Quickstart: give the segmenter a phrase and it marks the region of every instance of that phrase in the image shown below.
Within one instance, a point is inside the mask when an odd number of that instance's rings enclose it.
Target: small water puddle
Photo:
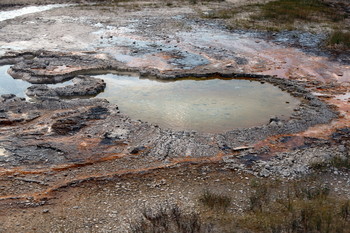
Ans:
[[[72,5],[70,4],[50,4],[52,5],[38,6],[33,6],[25,7],[20,9],[5,11],[0,11],[0,22],[3,21],[25,15],[27,14],[36,13],[49,10],[56,8],[65,7]]]
[[[24,97],[28,99],[29,99],[25,93],[27,88],[33,84],[29,83],[20,79],[15,79],[10,76],[7,72],[7,71],[10,67],[10,65],[6,65],[4,66],[0,66],[0,95],[5,94],[14,94],[19,97]],[[46,84],[48,87],[53,88],[62,87],[70,85],[74,85],[73,81],[69,80],[62,83],[50,84]]]
[[[251,127],[268,123],[271,116],[277,116],[281,118],[288,118],[299,103],[299,101],[291,95],[268,83],[263,84],[259,82],[240,79],[225,80],[221,79],[165,81],[152,80],[123,75],[110,74],[94,76],[104,79],[107,84],[106,90],[98,96],[118,105],[121,111],[132,118],[156,124],[163,128],[169,128],[177,130],[195,130],[201,132],[217,133],[239,128]]]
[[[14,94],[19,97],[26,97],[25,92],[25,91],[31,84],[25,81],[19,79],[15,79],[10,76],[7,72],[7,71],[10,67],[10,65],[6,65],[4,66],[0,66],[0,95],[5,94]]]

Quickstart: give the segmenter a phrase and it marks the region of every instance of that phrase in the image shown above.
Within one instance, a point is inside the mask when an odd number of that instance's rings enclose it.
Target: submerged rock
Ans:
[[[101,79],[95,78],[88,76],[78,76],[72,80],[74,85],[63,86],[65,87],[50,88],[48,85],[42,84],[33,85],[27,89],[26,94],[31,97],[68,97],[91,96],[95,96],[104,90],[107,84]]]
[[[11,99],[17,96],[13,94],[4,94],[0,96],[2,97],[0,98],[7,99]]]

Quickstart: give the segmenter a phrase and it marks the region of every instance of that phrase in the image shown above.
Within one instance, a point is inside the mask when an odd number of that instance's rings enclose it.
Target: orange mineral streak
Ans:
[[[87,166],[101,162],[109,161],[121,158],[122,158],[129,155],[126,154],[116,153],[112,153],[107,156],[101,157],[102,158],[92,159],[90,158],[84,162],[71,164],[63,164],[52,166],[49,168],[42,168],[30,170],[26,167],[18,167],[11,169],[0,169],[0,177],[2,176],[6,176],[16,174],[28,175],[33,174],[41,174],[54,171],[62,171],[74,168],[77,168]]]
[[[173,66],[168,64],[166,61],[166,60],[170,58],[162,53],[158,53],[160,54],[150,55],[145,55],[141,57],[136,57],[132,58],[132,60],[127,63],[128,66],[133,67],[140,67],[155,68],[161,71],[172,69],[173,69]]]
[[[339,113],[339,117],[328,124],[318,125],[310,128],[304,132],[303,132],[298,135],[302,136],[307,137],[312,137],[326,139],[330,137],[332,133],[333,133],[338,129],[348,127],[350,127],[350,104],[349,100],[343,100],[335,98],[329,98],[325,99],[325,101],[330,104],[335,105]]]
[[[73,168],[83,167],[95,164],[101,162],[110,161],[122,158],[128,155],[124,154],[115,154],[109,156],[100,158],[95,160],[91,159],[87,160],[87,161],[82,163],[68,164],[59,165],[51,168],[50,171],[62,171],[67,170]]]
[[[260,156],[265,157],[267,158],[272,156],[277,153],[289,151],[293,150],[293,149],[303,145],[305,141],[305,138],[301,136],[291,135],[275,135],[277,136],[272,136],[267,138],[267,139],[261,141],[254,145],[254,150],[258,150],[265,147],[269,147],[269,152]]]
[[[91,174],[77,177],[77,178],[69,180],[65,180],[57,184],[52,186],[41,192],[28,193],[17,195],[12,195],[0,196],[0,201],[9,200],[16,200],[33,199],[34,201],[38,201],[49,198],[53,195],[53,192],[76,183],[81,183],[86,181],[111,178],[119,176],[137,174],[163,169],[169,168],[179,164],[196,163],[201,164],[217,162],[221,161],[224,155],[223,153],[220,153],[215,156],[211,157],[206,157],[194,158],[189,156],[180,158],[173,159],[170,163],[160,165],[137,169],[129,169],[121,170],[109,173],[97,174]],[[70,168],[80,165],[67,165],[66,167],[62,166],[50,170],[59,171],[64,170]],[[104,157],[104,161],[111,159],[117,159],[122,157],[112,157]],[[83,164],[86,165],[94,164],[94,162]]]
[[[344,74],[343,70],[348,69],[348,66],[340,65],[329,60],[329,58],[315,55],[307,54],[301,50],[297,50],[293,48],[277,47],[271,47],[273,48],[263,49],[258,53],[258,57],[264,60],[267,65],[263,71],[262,69],[263,74],[273,75],[277,75],[278,77],[285,78],[303,80],[317,80],[322,82],[326,82],[332,80],[337,80],[340,76],[337,74]]]
[[[97,138],[80,138],[77,140],[75,140],[78,150],[83,151],[91,151],[93,148],[100,147],[102,146],[99,146],[101,139]],[[72,138],[73,141],[75,138]]]
[[[345,92],[350,97],[349,91],[350,83],[350,66],[345,65],[334,62],[327,57],[307,54],[301,50],[297,50],[293,48],[280,48],[276,47],[260,51],[257,56],[262,58],[266,65],[266,70],[261,72],[264,74],[271,75],[275,75],[281,78],[293,79],[301,81],[319,81],[325,84],[330,83],[336,83],[336,87],[334,88],[329,87],[325,89],[315,88],[317,93],[313,93],[328,103],[335,106],[340,113],[340,117],[327,124],[317,125],[305,131],[295,135],[298,137],[312,137],[326,139],[337,129],[345,127],[350,127],[350,119],[349,115],[350,107],[349,98],[347,100],[345,94],[342,99],[337,98],[336,94],[340,92]],[[265,142],[261,142],[261,144],[268,144],[268,138]],[[273,145],[273,147],[278,147],[278,145]]]
[[[221,161],[224,156],[228,154],[220,153],[218,153],[217,155],[210,157],[194,157],[188,156],[179,158],[175,158],[171,159],[171,162],[175,164],[186,163],[196,163],[217,162]]]
[[[268,156],[271,156],[278,152],[288,151],[299,146],[303,145],[306,137],[316,138],[321,139],[328,139],[336,130],[341,128],[350,127],[350,102],[335,98],[334,96],[329,98],[324,98],[324,101],[336,107],[336,108],[339,113],[339,117],[327,124],[322,124],[311,127],[305,131],[296,134],[284,135],[278,135],[270,137],[264,140],[257,143],[253,148],[257,149],[268,146],[270,149]],[[285,137],[292,137],[285,141],[281,140]]]

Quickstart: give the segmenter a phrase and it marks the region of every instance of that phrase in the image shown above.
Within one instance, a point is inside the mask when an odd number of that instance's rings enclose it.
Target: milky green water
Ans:
[[[107,84],[106,91],[97,96],[108,99],[111,102],[117,104],[122,112],[126,114],[132,118],[156,124],[163,128],[169,128],[177,130],[195,130],[201,132],[217,133],[239,128],[251,127],[268,123],[271,116],[278,116],[282,118],[288,118],[299,103],[299,101],[291,95],[268,83],[262,84],[260,82],[236,79],[226,80],[219,79],[203,80],[187,80],[164,82],[146,79],[140,79],[136,77],[112,74],[94,76],[104,79]]]

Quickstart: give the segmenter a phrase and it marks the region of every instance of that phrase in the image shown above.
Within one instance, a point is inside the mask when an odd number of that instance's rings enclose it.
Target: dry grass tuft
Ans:
[[[289,185],[286,194],[272,195],[273,190],[268,190],[266,183],[260,183],[252,187],[253,191],[250,200],[255,200],[251,203],[251,207],[245,216],[240,219],[239,223],[242,228],[260,232],[273,232],[277,233],[288,232],[333,232],[346,233],[350,227],[350,220],[349,222],[350,207],[349,200],[339,200],[329,196],[330,192],[329,187],[323,185],[311,186],[306,183],[298,182]]]
[[[211,209],[225,210],[230,206],[231,202],[231,198],[228,196],[214,193],[207,190],[205,190],[202,194],[199,199],[200,202]]]
[[[341,48],[350,49],[350,31],[335,31],[329,36],[328,45],[337,48]],[[348,168],[350,168],[350,161],[348,158],[347,161],[340,161],[342,160],[334,161],[336,164],[340,164],[339,163],[344,165]],[[345,164],[343,163],[345,162]]]
[[[176,205],[171,206],[167,205],[160,205],[157,209],[145,208],[141,211],[143,216],[138,220],[130,224],[130,228],[132,233],[148,233],[152,232],[157,233],[171,233],[175,232],[182,233],[208,233],[212,232],[211,224],[203,224],[198,214],[194,212],[186,213]]]

